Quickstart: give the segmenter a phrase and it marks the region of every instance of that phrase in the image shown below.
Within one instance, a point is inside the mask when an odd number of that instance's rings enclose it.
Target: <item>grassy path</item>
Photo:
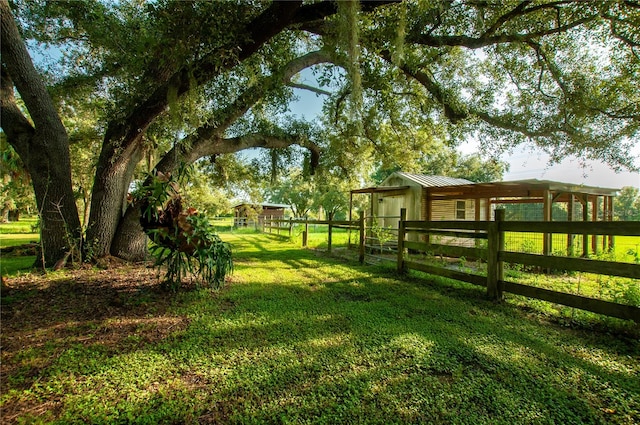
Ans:
[[[193,291],[171,296],[155,290],[155,273],[147,269],[124,267],[53,274],[46,281],[34,276],[9,280],[10,291],[2,298],[2,422],[115,423],[357,423],[564,424],[605,423],[632,424],[640,422],[640,340],[543,323],[512,306],[485,302],[482,291],[460,285],[453,287],[426,280],[398,280],[389,271],[326,257],[264,234],[224,235],[234,246],[237,266],[228,286],[219,292]]]

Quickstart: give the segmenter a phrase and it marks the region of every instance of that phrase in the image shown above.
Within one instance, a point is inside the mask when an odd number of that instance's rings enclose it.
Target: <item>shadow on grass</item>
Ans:
[[[563,329],[540,329],[538,325],[515,319],[492,309],[491,302],[480,306],[428,291],[423,288],[370,276],[320,283],[314,286],[271,285],[268,289],[257,283],[247,283],[245,289],[254,298],[243,303],[240,296],[226,299],[233,307],[226,311],[222,323],[202,317],[162,352],[166,355],[189,352],[188,363],[197,366],[189,369],[201,379],[204,387],[221,385],[221,389],[208,393],[209,406],[201,416],[237,422],[279,422],[273,418],[327,422],[399,423],[436,422],[451,423],[521,423],[542,422],[585,423],[610,421],[624,423],[638,419],[638,403],[627,399],[640,395],[635,373],[627,369],[638,359],[638,344],[605,336],[587,338]],[[216,366],[202,366],[204,359],[216,359]],[[584,354],[598,351],[592,360]],[[615,357],[623,364],[608,363]],[[218,369],[220,364],[228,365],[222,372]]]

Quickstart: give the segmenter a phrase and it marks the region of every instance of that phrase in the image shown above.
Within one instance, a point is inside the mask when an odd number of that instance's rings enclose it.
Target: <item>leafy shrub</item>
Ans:
[[[150,249],[156,260],[155,265],[159,268],[166,266],[166,271],[162,287],[175,291],[181,287],[185,278],[190,275],[207,286],[217,289],[223,285],[225,278],[233,269],[231,245],[222,241],[206,217],[199,214],[192,208],[183,209],[179,186],[188,179],[189,167],[181,167],[175,175],[159,173],[150,176],[134,197],[141,203],[142,212],[141,225],[153,243]]]

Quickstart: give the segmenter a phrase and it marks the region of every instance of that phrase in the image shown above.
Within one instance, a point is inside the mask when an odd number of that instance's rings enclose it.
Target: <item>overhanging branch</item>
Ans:
[[[310,91],[320,95],[323,95],[330,96],[332,93],[328,91],[312,86],[304,84],[290,82],[286,84],[290,87],[301,89]]]

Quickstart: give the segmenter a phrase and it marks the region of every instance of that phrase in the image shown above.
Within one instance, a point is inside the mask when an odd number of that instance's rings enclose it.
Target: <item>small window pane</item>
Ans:
[[[465,202],[463,201],[456,201],[456,219],[460,220],[464,220],[466,219],[466,215]]]

